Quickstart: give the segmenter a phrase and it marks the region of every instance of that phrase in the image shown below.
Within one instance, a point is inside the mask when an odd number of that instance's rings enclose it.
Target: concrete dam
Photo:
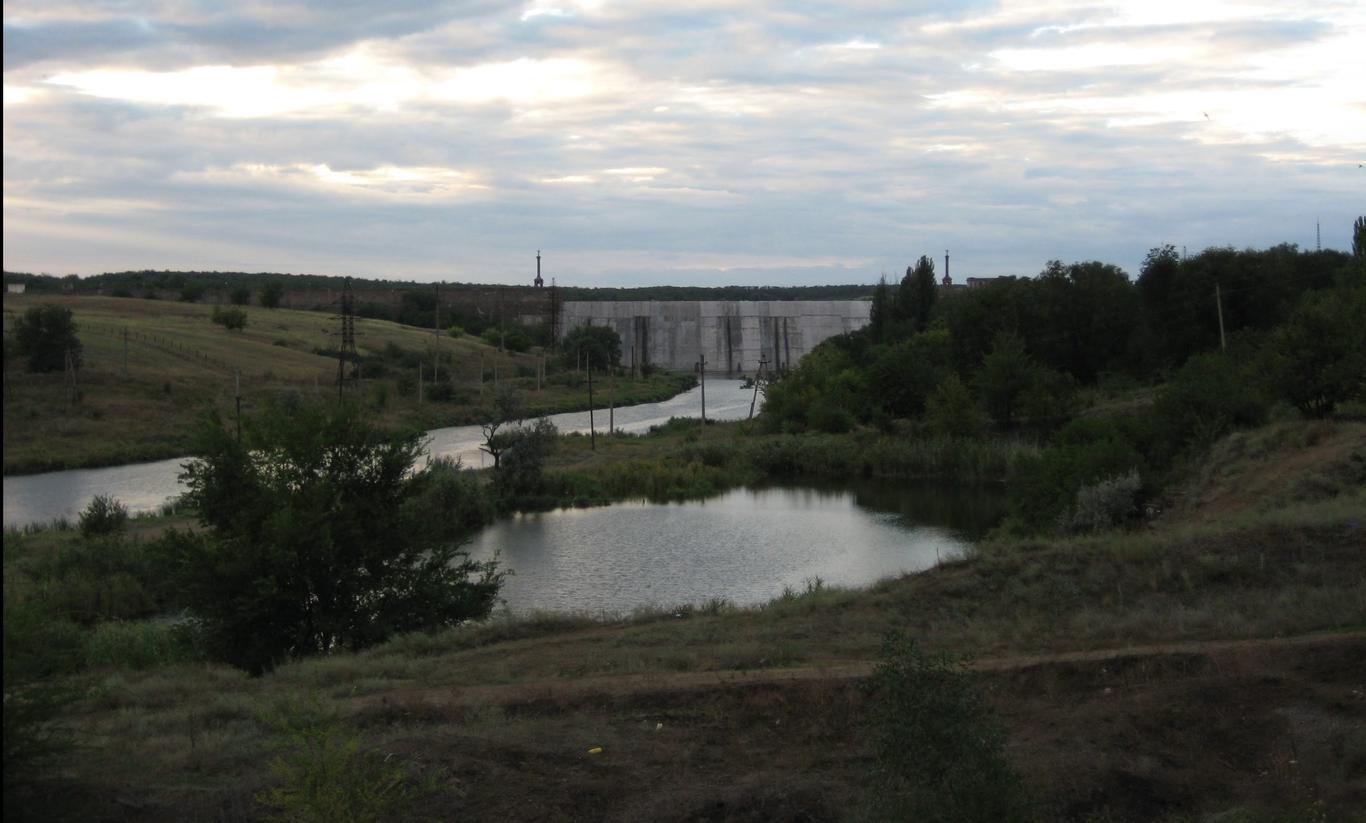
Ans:
[[[561,336],[580,325],[611,326],[622,338],[622,364],[630,369],[648,365],[671,370],[695,370],[700,356],[705,356],[708,373],[754,374],[763,359],[767,369],[783,369],[795,364],[823,340],[861,328],[870,322],[871,301],[565,301],[557,328]]]

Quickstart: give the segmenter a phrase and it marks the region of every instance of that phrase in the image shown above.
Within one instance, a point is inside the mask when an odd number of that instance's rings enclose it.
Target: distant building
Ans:
[[[26,290],[26,284],[22,283],[7,283],[7,293],[12,294],[24,294]]]
[[[977,288],[988,285],[995,278],[970,277],[966,281],[967,288]]]

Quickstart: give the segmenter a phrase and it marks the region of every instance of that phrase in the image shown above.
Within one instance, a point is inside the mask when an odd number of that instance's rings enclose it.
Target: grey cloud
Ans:
[[[1104,259],[1134,271],[1145,250],[1161,242],[1260,244],[1286,239],[1287,222],[1316,209],[1328,225],[1358,206],[1348,181],[1317,166],[1270,162],[1259,153],[1314,151],[1288,138],[1254,144],[1201,145],[1197,122],[1110,129],[1097,114],[933,108],[923,95],[979,87],[1011,101],[1086,93],[1119,96],[1151,89],[1223,89],[1220,66],[1148,66],[1117,71],[1003,73],[983,57],[992,48],[1054,42],[1030,31],[1047,21],[925,36],[919,24],[958,15],[952,5],[867,3],[841,13],[833,6],[658,12],[650,9],[520,22],[515,4],[401,5],[385,19],[372,19],[363,5],[297,5],[278,15],[224,15],[190,5],[150,20],[145,41],[121,19],[84,21],[85,58],[47,26],[75,26],[71,20],[32,25],[6,80],[79,58],[92,66],[128,60],[145,69],[204,62],[304,59],[365,39],[395,58],[446,66],[530,56],[586,56],[626,65],[633,74],[626,92],[527,113],[523,106],[422,104],[391,111],[230,120],[185,107],[144,106],[54,92],[49,99],[5,110],[5,213],[29,228],[5,228],[5,267],[93,271],[130,267],[242,268],[521,282],[530,250],[545,248],[561,282],[619,284],[649,282],[868,282],[922,254],[954,249],[954,275],[1034,274],[1047,259]],[[326,164],[334,170],[363,172],[386,164],[470,169],[491,188],[467,199],[408,199],[212,176],[243,164],[288,167]],[[701,85],[754,97],[767,112],[718,112],[674,99],[680,88]],[[861,62],[824,60],[814,48],[856,37],[884,44]],[[1223,30],[1231,54],[1278,34],[1252,21],[1245,31]],[[603,173],[622,166],[667,168],[655,181],[629,183]],[[1322,26],[1288,27],[1279,42],[1329,35]],[[539,179],[588,176],[594,183],[549,185]],[[793,259],[851,261],[844,265],[790,265]]]

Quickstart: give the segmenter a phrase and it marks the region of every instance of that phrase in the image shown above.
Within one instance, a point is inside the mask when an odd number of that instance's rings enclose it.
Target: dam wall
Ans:
[[[867,326],[872,304],[864,300],[826,301],[565,301],[557,331],[560,336],[581,325],[604,325],[615,329],[622,339],[622,365],[634,369],[646,364],[670,370],[695,370],[700,356],[705,356],[708,373],[754,374],[764,359],[766,369],[784,369],[797,363],[822,340]]]

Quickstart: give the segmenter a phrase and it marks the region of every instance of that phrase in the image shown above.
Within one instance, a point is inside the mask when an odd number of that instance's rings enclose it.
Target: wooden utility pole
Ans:
[[[240,443],[241,437],[241,405],[240,382],[240,369],[234,369],[235,386],[234,384],[235,396],[236,426],[236,438]]]
[[[1219,327],[1221,351],[1225,351],[1226,347],[1224,323],[1222,311],[1222,302],[1221,297],[1220,284],[1216,281],[1216,303]]]
[[[587,377],[590,419],[590,449],[596,450],[596,443],[593,402],[592,376],[591,363],[587,367]]]
[[[699,355],[699,363],[698,367],[701,390],[701,422],[704,429],[706,423],[705,404],[705,367],[706,363],[704,355]]]
[[[762,355],[760,360],[758,370],[754,382],[754,392],[749,413],[749,419],[752,419],[754,414],[760,382],[762,380],[764,369],[767,363],[766,355]]]
[[[615,404],[616,378],[615,370],[612,370],[611,383],[609,394],[609,436],[614,433],[614,408]]]
[[[64,382],[66,385],[68,405],[74,405],[76,398],[76,387],[72,356],[69,347],[64,351]]]

